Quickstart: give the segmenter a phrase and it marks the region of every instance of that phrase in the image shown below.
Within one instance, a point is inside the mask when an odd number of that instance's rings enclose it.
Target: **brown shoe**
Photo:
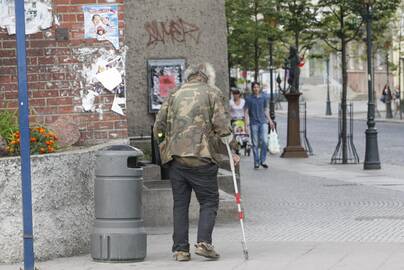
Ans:
[[[186,261],[190,261],[191,257],[189,252],[181,251],[176,251],[174,255],[175,256],[175,260],[178,261],[182,261],[180,262]]]
[[[214,250],[214,246],[205,242],[201,242],[195,245],[195,254],[211,259],[215,259],[213,260],[219,259],[220,255]]]

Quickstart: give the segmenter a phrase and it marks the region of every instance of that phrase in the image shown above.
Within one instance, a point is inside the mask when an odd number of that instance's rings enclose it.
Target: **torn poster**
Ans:
[[[119,35],[118,14],[118,10],[117,6],[104,6],[86,5],[81,7],[84,13],[84,24],[85,32],[84,37],[87,39],[95,38],[98,40],[107,40],[111,42],[116,49],[119,49]]]
[[[48,4],[47,1],[25,0],[25,14],[26,28],[25,30],[26,34],[31,34],[39,32],[52,26],[53,20],[52,9],[49,2]],[[15,0],[0,0],[0,28],[4,28],[7,29],[8,34],[12,35],[16,33],[15,20]]]
[[[111,68],[97,74],[96,77],[99,82],[108,90],[111,91],[122,83],[122,76],[120,72],[115,68]]]
[[[89,90],[88,91],[88,92],[85,96],[84,93],[81,93],[82,97],[82,106],[85,112],[86,111],[95,111],[95,107],[94,103],[95,101],[95,97],[99,95],[99,94],[93,91]]]
[[[113,104],[112,105],[111,110],[121,115],[125,115],[123,110],[125,109],[126,103],[126,98],[124,97],[120,97],[116,95],[114,98]]]

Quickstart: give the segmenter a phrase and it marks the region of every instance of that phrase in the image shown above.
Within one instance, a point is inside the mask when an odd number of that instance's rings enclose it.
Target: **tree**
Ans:
[[[280,24],[282,28],[282,39],[285,44],[294,45],[298,51],[300,55],[305,55],[306,51],[310,50],[317,41],[316,37],[318,35],[316,18],[318,11],[317,6],[313,4],[313,1],[309,0],[277,0],[277,9],[280,15]]]
[[[342,129],[341,131],[342,163],[346,164],[348,161],[347,136],[347,84],[348,80],[347,69],[347,47],[349,42],[360,39],[363,34],[363,30],[365,6],[363,0],[319,0],[318,5],[321,11],[320,20],[321,36],[323,41],[329,46],[341,55],[342,85],[341,107],[342,111]],[[376,25],[383,18],[388,18],[396,8],[399,0],[374,0],[374,20]]]
[[[228,34],[229,66],[241,66],[244,70],[253,69],[255,73],[254,78],[257,82],[260,68],[268,65],[266,60],[268,56],[267,47],[267,37],[275,30],[268,25],[265,20],[265,17],[272,16],[276,16],[274,0],[226,0],[226,11]]]

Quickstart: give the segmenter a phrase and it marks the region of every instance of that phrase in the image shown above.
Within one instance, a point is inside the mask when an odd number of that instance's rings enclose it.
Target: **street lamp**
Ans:
[[[375,127],[375,110],[374,95],[372,89],[372,85],[373,83],[371,74],[372,70],[372,33],[371,29],[372,21],[372,0],[362,0],[366,7],[366,13],[364,14],[364,18],[366,22],[367,34],[367,56],[368,90],[368,104],[367,125],[368,127],[366,131],[366,145],[364,165],[364,169],[380,169],[381,167],[378,149],[377,130]]]
[[[269,34],[268,38],[269,56],[269,61],[270,81],[270,111],[270,117],[275,123],[275,105],[274,101],[273,84],[273,68],[274,70],[273,63],[273,56],[274,32],[276,28],[277,24],[277,22],[276,17],[275,17],[271,15],[266,15],[265,17],[264,15],[265,23],[270,31]]]
[[[272,37],[269,37],[268,39],[269,53],[269,61],[270,79],[270,118],[273,120],[271,121],[275,121],[275,105],[274,101],[273,84],[273,41]]]

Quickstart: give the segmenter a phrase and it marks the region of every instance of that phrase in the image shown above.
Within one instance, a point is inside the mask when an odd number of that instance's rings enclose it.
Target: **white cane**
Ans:
[[[238,189],[236,177],[234,161],[233,158],[229,143],[226,142],[226,146],[230,162],[230,166],[233,178],[234,187],[236,200],[239,215],[240,223],[242,231],[242,241],[241,241],[245,260],[248,260],[248,252],[247,248],[246,241],[244,226],[244,216],[243,212],[241,208],[241,197],[239,192]]]

